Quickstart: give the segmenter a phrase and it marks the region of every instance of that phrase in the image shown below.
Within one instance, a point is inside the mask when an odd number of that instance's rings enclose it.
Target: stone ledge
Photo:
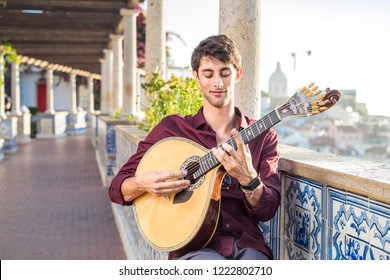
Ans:
[[[330,154],[322,154],[306,149],[298,148],[280,144],[281,157],[279,163],[279,169],[285,172],[304,177],[322,184],[325,184],[349,192],[361,195],[389,204],[390,202],[390,165],[382,163],[378,163],[354,158],[342,157]]]

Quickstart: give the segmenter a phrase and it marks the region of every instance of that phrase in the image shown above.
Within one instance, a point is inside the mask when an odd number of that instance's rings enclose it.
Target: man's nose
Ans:
[[[217,75],[216,74],[214,83],[215,87],[219,88],[223,87],[223,81],[221,77]]]

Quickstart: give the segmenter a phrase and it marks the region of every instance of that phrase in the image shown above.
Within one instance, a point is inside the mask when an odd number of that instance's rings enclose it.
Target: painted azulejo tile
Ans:
[[[259,226],[263,234],[264,240],[268,246],[272,249],[273,253],[275,259],[280,259],[280,231],[279,227],[280,221],[280,206],[274,217],[270,220],[266,222],[259,222]]]
[[[370,241],[372,257],[373,259],[386,260],[390,260],[390,208],[388,204],[384,204],[370,200],[369,203],[369,209],[370,231]]]
[[[323,186],[312,181],[302,178],[294,177],[287,175],[286,178],[285,217],[286,245],[286,251],[289,259],[323,259],[323,250],[322,246],[323,234],[323,201]]]
[[[390,259],[389,244],[390,224],[389,219],[390,215],[388,206],[373,201],[369,202],[368,198],[342,192],[329,188],[328,194],[329,208],[329,235],[331,247],[329,250],[329,259],[354,260]]]
[[[106,145],[107,153],[110,155],[115,155],[116,151],[116,136],[115,125],[107,124],[106,139]]]

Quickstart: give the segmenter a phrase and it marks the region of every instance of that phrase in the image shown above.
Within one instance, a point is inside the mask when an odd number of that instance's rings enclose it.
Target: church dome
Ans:
[[[268,86],[269,84],[269,96],[272,98],[286,98],[288,97],[287,86],[287,79],[286,75],[282,72],[280,64],[280,62],[277,62],[276,70],[270,75]]]

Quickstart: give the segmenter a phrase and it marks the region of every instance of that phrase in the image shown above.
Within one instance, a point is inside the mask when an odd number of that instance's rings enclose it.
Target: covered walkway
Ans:
[[[45,259],[58,260],[87,260],[108,260],[127,259],[117,229],[107,193],[107,189],[103,187],[95,157],[95,153],[89,137],[84,135],[55,139],[35,139],[30,143],[19,146],[19,150],[15,154],[7,155],[0,163],[0,259],[6,260],[19,259],[41,260]]]

